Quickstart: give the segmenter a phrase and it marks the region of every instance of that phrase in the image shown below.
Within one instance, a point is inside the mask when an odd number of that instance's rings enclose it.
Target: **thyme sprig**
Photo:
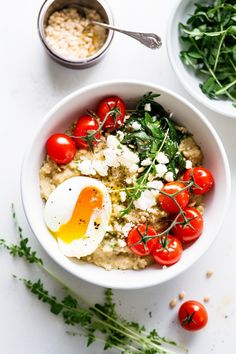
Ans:
[[[0,247],[8,251],[10,255],[24,259],[27,263],[36,265],[38,267],[48,275],[62,287],[66,294],[60,299],[56,296],[52,295],[45,287],[41,279],[34,281],[14,275],[14,277],[23,283],[27,289],[41,301],[49,306],[51,312],[55,315],[60,315],[63,320],[67,325],[76,326],[80,327],[81,333],[75,332],[71,332],[72,334],[85,336],[87,339],[87,346],[91,345],[95,341],[101,341],[104,345],[104,351],[110,348],[114,348],[123,354],[172,354],[176,353],[169,347],[178,347],[183,352],[188,352],[174,342],[164,337],[160,337],[155,329],[148,333],[143,326],[135,322],[128,321],[119,315],[116,310],[116,306],[113,300],[113,294],[111,289],[107,289],[105,293],[105,300],[104,304],[96,304],[92,306],[79,296],[45,266],[43,261],[29,245],[29,240],[23,236],[23,232],[16,219],[14,208],[13,209],[13,216],[19,237],[19,243],[14,244],[10,244],[4,239],[0,239]]]

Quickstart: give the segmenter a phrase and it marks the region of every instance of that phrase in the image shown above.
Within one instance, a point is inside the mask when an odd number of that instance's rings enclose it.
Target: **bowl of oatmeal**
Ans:
[[[114,26],[113,16],[108,4],[103,0],[93,0],[89,1],[81,0],[76,1],[72,0],[46,0],[43,4],[39,12],[38,19],[38,31],[42,44],[51,58],[58,63],[69,68],[76,69],[80,69],[89,67],[99,62],[106,53],[110,46],[113,36],[113,31],[109,31],[97,25],[93,25],[91,21],[103,22]]]
[[[96,84],[76,91],[61,101],[47,114],[37,132],[26,155],[22,169],[21,185],[24,208],[29,224],[42,246],[55,261],[65,269],[78,277],[101,286],[126,289],[139,288],[156,285],[173,278],[191,266],[210,246],[218,233],[228,203],[230,188],[230,176],[227,158],[221,142],[213,128],[202,114],[182,97],[164,88],[150,83],[117,81]]]

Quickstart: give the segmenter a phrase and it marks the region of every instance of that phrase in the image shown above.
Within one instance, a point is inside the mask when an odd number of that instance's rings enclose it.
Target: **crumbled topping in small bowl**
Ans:
[[[103,21],[100,15],[96,10],[84,8],[86,17],[81,16],[79,12],[76,8],[64,8],[64,9],[56,11],[49,17],[48,22],[45,27],[45,38],[48,45],[54,52],[63,58],[72,61],[83,59],[90,57],[100,50],[104,43],[107,37],[107,30],[96,25],[91,25],[89,21],[94,20],[102,23]]]

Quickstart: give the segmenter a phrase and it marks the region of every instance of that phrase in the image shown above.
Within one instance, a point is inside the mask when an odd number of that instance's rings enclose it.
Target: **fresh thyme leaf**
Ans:
[[[31,250],[31,247],[28,246],[28,238],[23,239],[22,237],[20,240],[20,244],[18,245],[14,244],[8,245],[4,239],[0,239],[0,248],[1,246],[7,249],[12,256],[17,257],[23,257],[30,263],[36,263],[42,265],[43,265],[43,263],[42,259],[37,256],[36,252]]]
[[[191,67],[195,70],[196,74],[203,78],[203,82],[200,85],[201,91],[211,99],[228,99],[232,101],[233,105],[236,103],[236,47],[235,43],[236,39],[236,27],[235,23],[236,13],[236,5],[234,0],[219,0],[209,1],[205,3],[199,3],[195,4],[195,11],[189,18],[186,24],[179,23],[180,37],[185,46],[184,50],[180,52],[180,57],[184,64]]]
[[[111,348],[117,349],[120,354],[169,354],[175,351],[167,349],[170,346],[177,346],[175,342],[165,338],[161,338],[154,329],[149,334],[145,332],[145,328],[140,324],[124,319],[117,312],[111,288],[106,290],[104,304],[97,304],[94,306],[87,305],[85,301],[81,304],[81,299],[48,269],[44,265],[42,260],[38,257],[36,252],[28,245],[28,238],[23,238],[22,229],[17,225],[17,229],[20,239],[18,244],[8,244],[6,240],[0,238],[0,247],[8,251],[10,255],[23,259],[30,264],[34,263],[38,267],[48,275],[61,286],[66,293],[66,295],[60,299],[56,296],[52,295],[45,287],[41,280],[34,281],[23,278],[18,278],[16,275],[12,276],[22,282],[30,292],[36,296],[39,300],[48,305],[51,312],[55,315],[60,316],[67,325],[78,326],[82,331],[81,333],[67,332],[73,335],[81,335],[87,337],[87,347],[96,341],[101,341],[104,345],[104,350]],[[13,215],[15,219],[15,212],[13,208]],[[181,351],[186,353],[186,349]]]
[[[107,289],[105,292],[105,301],[103,305],[97,304],[94,305],[95,309],[98,309],[104,313],[116,319],[117,317],[115,306],[116,306],[114,302],[113,301],[113,294],[111,289]],[[101,316],[103,316],[102,314]]]

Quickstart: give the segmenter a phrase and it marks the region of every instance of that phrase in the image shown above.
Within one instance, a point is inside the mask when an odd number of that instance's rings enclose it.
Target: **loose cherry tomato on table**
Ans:
[[[189,331],[196,331],[202,329],[207,324],[208,320],[208,316],[206,308],[200,303],[198,301],[190,300],[182,304],[178,312],[178,316],[179,320],[180,323],[183,328]]]
[[[140,224],[129,231],[127,239],[127,244],[131,251],[135,254],[139,256],[146,256],[150,254],[157,241],[157,238],[154,238],[147,240],[143,237],[150,236],[157,236],[157,234],[153,227],[145,225],[146,224]]]
[[[180,260],[183,250],[182,245],[178,238],[175,237],[171,235],[167,235],[169,236],[162,236],[157,239],[157,242],[152,251],[152,254],[155,260],[158,264],[169,266],[174,264]]]
[[[179,216],[176,221],[177,223],[172,229],[171,231],[182,242],[188,242],[196,240],[201,234],[203,229],[203,218],[199,211],[195,208],[189,207],[184,210],[186,221],[182,215]]]
[[[76,147],[74,142],[68,135],[64,134],[53,134],[53,135],[49,137],[46,143],[46,149],[47,153],[52,160],[58,164],[66,164],[70,162],[74,157],[76,152]]]
[[[125,103],[118,97],[116,96],[113,96],[105,98],[100,102],[98,109],[98,116],[103,124],[103,128],[105,129],[109,129],[111,130],[119,128],[124,122],[126,111]]]
[[[159,198],[159,202],[163,210],[170,213],[178,213],[180,209],[179,208],[180,206],[183,210],[186,207],[189,201],[189,193],[187,189],[183,189],[186,187],[184,183],[175,181],[177,182],[170,182],[164,185],[164,186],[161,191],[167,194],[171,195],[176,193],[176,195],[171,197],[167,195],[160,193]],[[173,198],[177,201],[178,205],[177,205],[173,199]]]
[[[214,180],[213,176],[209,170],[201,166],[199,166],[186,170],[183,177],[183,180],[188,182],[192,178],[194,182],[197,186],[192,186],[191,189],[194,194],[199,195],[204,194],[210,191],[210,190],[213,186],[214,182]],[[197,185],[198,186],[200,187],[198,189]]]
[[[75,127],[74,134],[74,140],[78,148],[88,148],[89,146],[88,141],[82,137],[86,137],[90,133],[97,133],[92,137],[91,142],[91,143],[94,147],[97,143],[97,140],[99,140],[101,136],[101,132],[95,132],[99,129],[99,124],[94,117],[87,115],[82,115],[78,120]]]

